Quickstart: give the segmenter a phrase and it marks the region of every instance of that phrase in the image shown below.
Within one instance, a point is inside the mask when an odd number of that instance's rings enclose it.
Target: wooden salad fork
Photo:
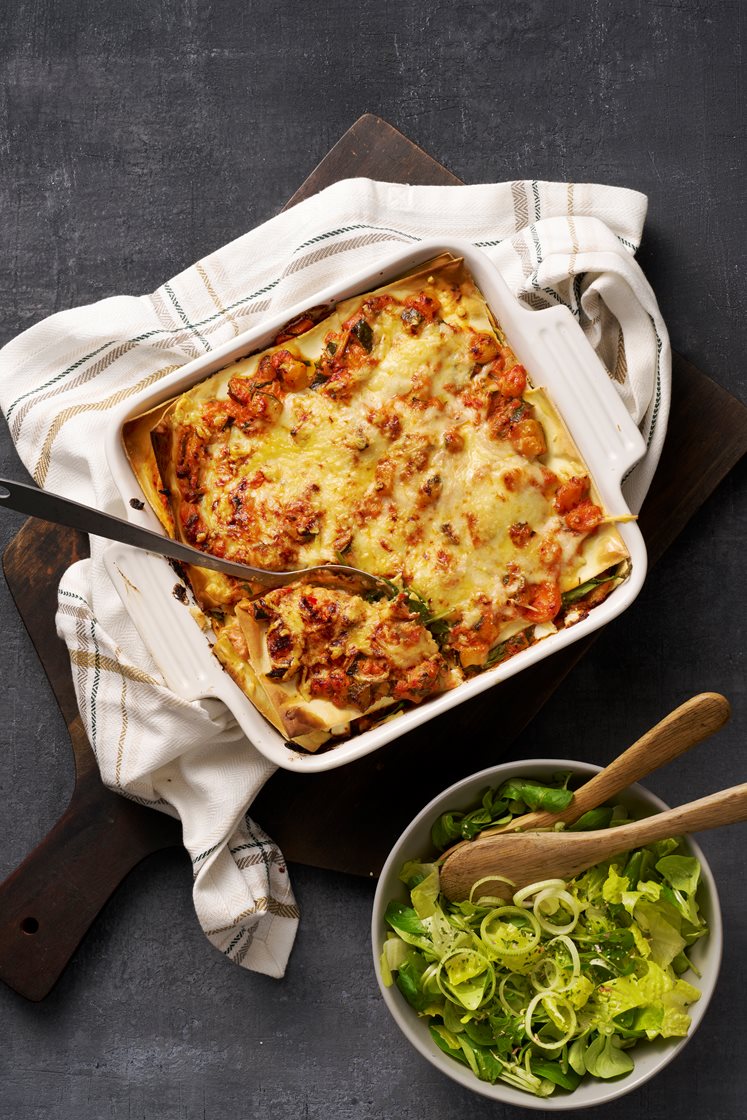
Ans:
[[[575,792],[569,807],[559,812],[536,811],[514,818],[509,824],[485,829],[476,838],[458,843],[440,857],[441,889],[448,898],[458,900],[467,897],[475,882],[494,873],[516,882],[515,890],[538,879],[569,877],[595,863],[650,841],[640,837],[664,827],[659,839],[674,834],[686,825],[693,831],[747,819],[747,786],[736,787],[642,821],[587,833],[535,831],[552,828],[558,822],[571,823],[719,730],[729,719],[731,711],[728,701],[720,693],[699,693],[675,709]],[[489,893],[508,897],[513,891],[506,885],[494,880]]]
[[[460,841],[440,855],[439,862],[443,865],[458,851],[482,839],[508,831],[512,832],[553,827],[558,822],[572,824],[587,812],[605,803],[628,787],[676,758],[723,727],[730,718],[731,708],[727,699],[721,694],[706,691],[690,698],[667,715],[597,774],[574,792],[573,799],[565,810],[555,813],[544,810],[534,811],[515,818],[506,825],[493,826],[483,830],[473,839]]]
[[[596,864],[633,849],[674,836],[710,829],[747,820],[747,782],[676,808],[670,809],[638,821],[592,832],[508,832],[482,839],[454,854],[441,870],[440,885],[445,896],[454,902],[468,898],[474,885],[479,881],[486,894],[511,899],[517,890],[541,880],[570,879]]]

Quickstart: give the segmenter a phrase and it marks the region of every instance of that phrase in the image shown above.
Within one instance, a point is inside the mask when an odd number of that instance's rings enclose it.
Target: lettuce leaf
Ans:
[[[400,870],[399,877],[411,892],[417,885],[430,876],[433,871],[437,869],[437,865],[433,863],[425,863],[419,860],[410,860],[405,863]]]
[[[656,868],[662,876],[671,889],[671,896],[665,891],[672,902],[692,926],[699,927],[702,923],[695,897],[700,879],[700,864],[695,858],[678,855],[667,855],[657,861]]]
[[[465,949],[444,960],[443,969],[448,981],[448,995],[469,1011],[476,1011],[483,1002],[484,996],[491,979],[488,962],[481,954]]]
[[[700,878],[701,871],[699,861],[694,858],[680,855],[670,855],[662,858],[656,863],[656,868],[659,872],[670,884],[672,888],[691,896],[695,894]]]
[[[651,960],[661,967],[669,966],[685,947],[685,942],[679,931],[679,923],[675,926],[666,918],[657,904],[641,899],[635,906],[634,915],[637,923],[646,935],[650,950]]]
[[[660,1030],[662,1037],[684,1037],[688,1032],[691,1021],[689,1016],[684,1009],[690,1004],[697,1001],[700,997],[700,991],[682,979],[678,979],[673,989],[663,994],[661,1004],[664,1010],[663,1020]]]
[[[468,1064],[460,1046],[458,1038],[443,1025],[435,1024],[429,1024],[429,1028],[431,1036],[438,1047],[446,1054],[463,1064]]]
[[[418,882],[411,892],[411,899],[415,912],[420,919],[431,917],[436,911],[439,892],[439,871],[435,865],[421,865],[430,867],[428,874]]]
[[[393,973],[397,971],[401,965],[407,958],[409,950],[407,944],[397,937],[391,934],[384,943],[380,959],[380,967],[384,983],[388,988],[394,981]]]
[[[568,1053],[568,1060],[570,1068],[582,1077],[586,1072],[585,1055],[588,1044],[588,1039],[583,1036],[574,1041],[569,1048]]]
[[[623,900],[623,894],[629,890],[630,884],[628,878],[619,874],[616,867],[613,864],[609,869],[607,876],[602,889],[602,895],[605,902],[616,904],[622,904]]]
[[[459,839],[472,839],[485,828],[509,822],[512,816],[508,809],[508,802],[499,796],[497,789],[489,788],[483,791],[480,806],[466,813],[457,811],[448,811],[437,818],[431,830],[432,842],[437,851],[442,851]]]
[[[634,1062],[628,1053],[621,1049],[621,1041],[616,1034],[597,1036],[589,1045],[584,1055],[584,1061],[587,1072],[601,1079],[611,1079],[629,1073],[634,1067]]]
[[[690,1021],[683,1008],[699,997],[698,990],[684,980],[676,978],[672,972],[661,967],[652,961],[647,961],[645,974],[617,978],[599,987],[592,1001],[596,1014],[593,1024],[604,1029],[619,1024],[620,1016],[633,1008],[648,1009],[652,1015],[658,1011],[664,1011],[659,1033],[664,1037],[686,1034]],[[652,1030],[653,1019],[649,1015],[646,1030]]]
[[[464,814],[457,812],[451,811],[442,814],[434,823],[431,830],[431,840],[435,849],[440,853],[461,838],[461,824]]]

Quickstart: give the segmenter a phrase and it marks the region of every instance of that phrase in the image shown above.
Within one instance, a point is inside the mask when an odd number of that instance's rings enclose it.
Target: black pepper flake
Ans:
[[[145,507],[145,503],[141,500],[137,498],[132,498],[128,501],[131,507],[137,510],[143,510]]]
[[[415,334],[423,322],[424,316],[414,308],[405,308],[401,313],[400,317],[403,323],[411,333]]]
[[[172,593],[175,599],[182,603],[187,603],[187,592],[185,587],[182,583],[178,583],[173,586]]]

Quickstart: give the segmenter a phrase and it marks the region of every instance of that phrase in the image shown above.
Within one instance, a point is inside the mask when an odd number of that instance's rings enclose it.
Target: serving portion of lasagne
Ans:
[[[125,446],[144,491],[167,531],[201,550],[255,566],[286,571],[322,563],[346,563],[386,578],[389,591],[375,598],[305,580],[266,594],[238,580],[195,567],[186,574],[215,634],[214,652],[261,712],[293,743],[311,749],[369,726],[491,667],[588,613],[626,575],[627,551],[569,434],[546,394],[519,362],[461,261],[445,260],[372,293],[344,301],[318,322],[302,318],[262,353],[243,358],[125,428]]]

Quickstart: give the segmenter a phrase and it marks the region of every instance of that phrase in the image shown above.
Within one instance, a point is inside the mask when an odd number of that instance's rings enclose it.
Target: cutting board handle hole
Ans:
[[[28,935],[33,935],[37,933],[39,929],[39,922],[34,916],[28,916],[23,919],[20,924],[20,927],[23,932]]]

